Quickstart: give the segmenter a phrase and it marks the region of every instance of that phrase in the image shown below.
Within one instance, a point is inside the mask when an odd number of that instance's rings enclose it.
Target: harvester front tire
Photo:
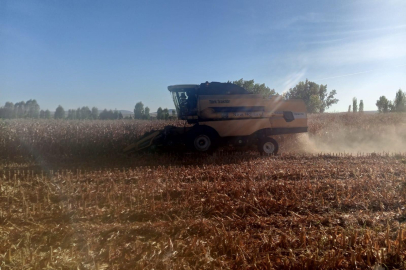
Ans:
[[[197,130],[190,134],[189,141],[189,147],[193,150],[198,152],[207,153],[213,153],[217,147],[216,148],[217,144],[216,140],[217,136],[214,133],[209,130]]]
[[[279,149],[279,145],[278,145],[277,141],[272,138],[267,137],[259,140],[258,145],[258,151],[259,151],[261,155],[276,155]]]

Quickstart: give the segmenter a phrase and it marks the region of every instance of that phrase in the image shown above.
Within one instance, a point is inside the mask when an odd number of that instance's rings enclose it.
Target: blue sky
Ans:
[[[346,111],[354,96],[364,100],[365,110],[376,110],[375,102],[382,94],[392,99],[399,88],[406,89],[406,0],[375,1],[371,0],[358,1],[126,1],[36,1],[0,0],[0,104],[10,101],[16,102],[36,98],[42,109],[53,110],[60,104],[66,109],[84,106],[113,109],[133,109],[136,102],[141,101],[155,111],[159,106],[173,108],[173,104],[166,87],[173,84],[250,79],[263,83],[281,93],[306,78],[317,83],[327,84],[329,90],[336,89],[340,100],[338,104],[332,106],[329,111]]]

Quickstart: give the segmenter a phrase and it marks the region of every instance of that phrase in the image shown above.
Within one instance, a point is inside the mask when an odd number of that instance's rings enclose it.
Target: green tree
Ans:
[[[378,107],[378,111],[381,113],[385,113],[389,112],[390,106],[390,101],[384,96],[382,96],[377,100],[376,105]]]
[[[104,120],[111,120],[118,119],[119,117],[119,113],[116,109],[114,112],[111,110],[107,111],[105,108],[99,115],[99,119]]]
[[[5,119],[6,117],[5,118],[6,112],[4,107],[0,107],[0,119]]]
[[[50,119],[51,117],[51,112],[47,109],[45,112],[45,119]]]
[[[405,112],[406,110],[406,96],[404,92],[400,89],[399,89],[396,94],[395,99],[393,103],[394,109],[394,111],[399,112]]]
[[[90,109],[88,108],[90,107],[84,106],[80,109],[81,120],[82,119],[92,119],[92,113]]]
[[[108,112],[105,108],[99,115],[99,119],[104,120],[108,119]]]
[[[123,119],[123,114],[122,116],[121,110],[118,115],[118,119]]]
[[[319,113],[321,109],[322,103],[318,95],[311,95],[309,101],[307,105],[307,108],[309,112]]]
[[[40,110],[40,118],[43,119],[45,118],[45,111],[44,110]]]
[[[34,100],[30,99],[25,103],[26,111],[26,116],[29,118],[39,118],[40,108],[40,107],[35,99]]]
[[[162,112],[163,114],[163,118],[161,119],[168,120],[169,118],[169,112],[167,108],[165,108],[165,110],[164,108]]]
[[[357,99],[355,96],[353,99],[353,107],[352,105],[353,109],[353,113],[356,113],[358,110]]]
[[[16,103],[14,107],[15,111],[16,118],[21,118],[25,117],[25,102],[23,101]]]
[[[3,117],[7,119],[11,119],[15,117],[14,108],[14,104],[11,102],[6,102],[4,107],[3,110]]]
[[[77,116],[77,110],[73,109],[69,109],[67,114],[68,114],[66,118],[71,120],[80,119]],[[79,114],[80,116],[80,113]]]
[[[61,105],[59,105],[56,110],[54,116],[55,119],[64,119],[65,117],[65,111]]]
[[[276,95],[277,95],[276,91],[273,89],[271,89],[263,83],[264,84],[255,83],[254,80],[245,80],[242,78],[239,80],[233,81],[232,83],[244,88],[245,89],[250,92],[256,94],[260,94],[265,96]]]
[[[142,102],[137,102],[139,103],[136,103],[134,110],[134,118],[137,119],[142,119],[144,115],[144,106]]]
[[[76,119],[82,119],[81,116],[81,110],[82,109],[78,108],[76,110]]]
[[[159,120],[164,119],[163,115],[163,111],[161,107],[159,107],[157,111],[157,119]]]
[[[363,100],[360,100],[359,105],[359,112],[363,113],[362,112],[364,111],[364,105]]]
[[[325,85],[320,84],[319,95],[319,97],[321,101],[320,112],[323,113],[324,113],[326,109],[327,109],[332,105],[338,103],[339,100],[333,97],[337,94],[336,91],[337,90],[333,90],[328,93],[327,88],[327,84]]]
[[[91,111],[91,115],[92,119],[98,119],[99,115],[99,113],[97,107],[93,107]]]
[[[328,93],[327,90],[327,85],[319,85],[306,79],[306,81],[302,81],[298,83],[295,87],[289,89],[284,95],[285,99],[302,99],[307,106],[309,113],[314,113],[318,112],[322,113],[332,105],[337,103],[339,100],[333,97],[336,95],[336,90],[333,90]]]
[[[147,107],[145,107],[144,114],[145,115],[145,119],[150,119],[150,109],[147,105]]]
[[[351,105],[349,105],[348,109],[348,113],[352,112],[351,111]]]

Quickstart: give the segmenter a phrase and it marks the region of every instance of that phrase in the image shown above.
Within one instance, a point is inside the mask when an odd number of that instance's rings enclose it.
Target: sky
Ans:
[[[336,89],[339,102],[330,108],[330,112],[347,111],[353,97],[364,100],[364,110],[376,110],[375,102],[382,94],[393,100],[398,89],[406,90],[406,0],[376,1],[372,0],[308,1],[241,1],[237,0],[177,1],[99,1],[76,0],[66,1],[44,0],[38,1],[0,0],[0,104],[36,99],[43,109],[55,110],[61,104],[66,110],[84,106],[112,109],[133,110],[135,103],[141,101],[153,111],[160,107],[175,108],[166,86],[177,84],[198,84],[208,81],[226,82],[242,78],[265,84],[281,94],[305,79],[321,84],[327,84],[329,90]]]

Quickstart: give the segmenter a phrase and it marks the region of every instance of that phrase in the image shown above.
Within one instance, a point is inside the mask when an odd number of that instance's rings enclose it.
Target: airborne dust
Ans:
[[[308,124],[309,128],[309,132],[305,134],[289,135],[279,139],[284,143],[281,147],[281,152],[318,153],[350,153],[354,154],[359,153],[402,153],[406,152],[406,115],[398,113],[388,114],[349,114],[330,114],[310,115]]]

